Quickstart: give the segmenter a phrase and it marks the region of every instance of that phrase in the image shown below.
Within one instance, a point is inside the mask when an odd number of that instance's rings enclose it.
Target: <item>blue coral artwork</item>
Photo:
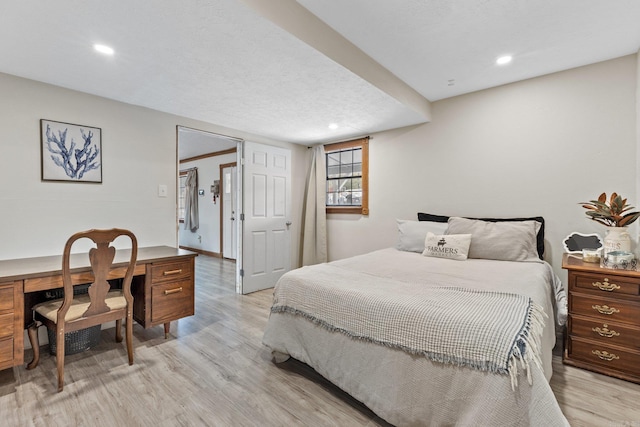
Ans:
[[[41,149],[42,181],[59,181],[93,183],[102,183],[102,162],[101,129],[94,127],[41,119]]]

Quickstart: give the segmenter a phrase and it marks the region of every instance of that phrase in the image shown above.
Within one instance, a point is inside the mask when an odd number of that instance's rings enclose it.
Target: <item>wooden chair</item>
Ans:
[[[65,334],[116,320],[116,342],[122,342],[122,318],[126,318],[126,342],[129,365],[133,365],[132,323],[133,299],[131,292],[131,283],[137,258],[137,239],[130,231],[122,229],[94,230],[77,233],[70,237],[66,243],[62,259],[62,275],[64,290],[64,298],[44,302],[33,307],[34,322],[27,330],[34,353],[33,361],[27,365],[27,369],[33,369],[38,365],[39,357],[38,327],[43,324],[56,333],[57,346],[56,352],[58,379],[58,392],[63,390],[64,376]],[[88,287],[88,294],[74,295],[70,264],[70,254],[73,244],[78,240],[85,238],[92,240],[96,246],[91,248],[88,255],[95,281]],[[131,252],[121,290],[110,290],[110,285],[107,280],[117,250],[110,245],[118,236],[128,236],[131,242]]]

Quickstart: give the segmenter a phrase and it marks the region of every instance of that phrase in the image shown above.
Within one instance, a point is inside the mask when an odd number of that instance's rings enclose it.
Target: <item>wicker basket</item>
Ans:
[[[101,330],[101,325],[97,325],[88,328],[68,333],[65,334],[65,355],[69,355],[79,353],[85,351],[98,344],[100,340]],[[50,354],[54,355],[56,354],[57,346],[56,331],[47,328],[47,332],[49,341],[49,348]]]
[[[65,334],[65,355],[69,355],[79,353],[85,351],[98,344],[100,340],[101,330],[101,325],[97,325],[88,328],[68,333]],[[49,348],[50,354],[55,355],[57,350],[57,342],[56,331],[47,328],[47,332],[49,343]],[[49,299],[63,298],[64,294],[63,289],[51,291],[46,292],[46,297]],[[87,293],[89,285],[77,286],[74,289],[74,295]]]

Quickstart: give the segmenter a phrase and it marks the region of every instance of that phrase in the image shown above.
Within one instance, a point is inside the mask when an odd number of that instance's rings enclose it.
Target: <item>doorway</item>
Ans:
[[[223,225],[222,197],[224,193],[221,187],[221,165],[237,162],[237,155],[239,140],[235,138],[178,125],[177,130],[178,169],[177,192],[177,241],[180,248],[192,251],[204,255],[220,258],[224,256],[230,259],[235,259],[234,246],[230,247],[223,256]],[[194,170],[197,174],[197,185],[195,198],[197,202],[196,227],[186,229],[183,220],[186,206],[185,197],[186,187],[181,183],[186,179],[180,173]]]
[[[177,195],[177,241],[180,248],[223,259],[235,260],[236,280],[236,292],[244,294],[274,286],[278,278],[290,269],[291,234],[291,150],[257,143],[177,125],[178,164],[176,177]],[[181,186],[180,170],[197,170],[197,176],[198,228],[186,230],[180,220],[186,188]]]

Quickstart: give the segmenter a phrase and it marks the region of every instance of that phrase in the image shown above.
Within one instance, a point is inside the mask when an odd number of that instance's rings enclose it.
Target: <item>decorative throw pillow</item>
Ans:
[[[428,232],[425,239],[422,255],[426,256],[452,259],[457,260],[466,260],[468,254],[471,241],[471,234],[457,234],[435,235],[434,233]]]
[[[541,260],[543,259],[544,249],[545,221],[543,217],[531,217],[527,218],[468,218],[492,222],[512,222],[533,221],[537,221],[540,225],[537,234],[536,242],[538,255]],[[417,214],[419,221],[442,222],[448,222],[449,216],[431,214],[427,213],[419,212]]]
[[[448,225],[447,223],[440,223],[424,221],[401,220],[397,219],[398,231],[398,239],[396,247],[398,250],[422,253],[425,247],[425,238],[428,232],[431,232],[435,234],[444,234]]]
[[[535,261],[540,262],[536,247],[536,235],[539,224],[535,221],[505,222],[493,222],[455,217],[451,217],[448,222],[449,226],[446,232],[454,234],[469,233],[473,236],[468,254],[468,258],[474,258],[513,261]]]

